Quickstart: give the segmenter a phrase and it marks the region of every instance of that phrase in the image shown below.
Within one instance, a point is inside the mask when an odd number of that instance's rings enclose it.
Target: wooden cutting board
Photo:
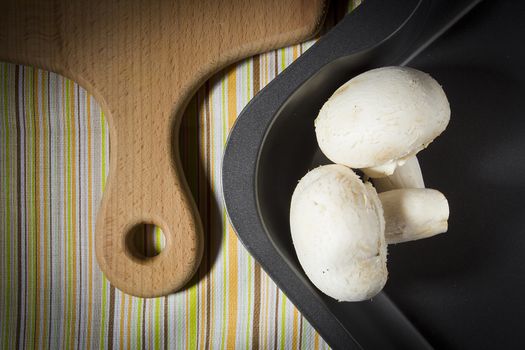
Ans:
[[[203,235],[200,220],[181,168],[178,146],[179,124],[187,103],[198,87],[215,72],[244,57],[304,40],[317,32],[323,19],[325,4],[323,0],[246,0],[218,1],[166,0],[7,0],[0,3],[0,60],[39,67],[56,72],[76,81],[94,95],[106,114],[110,131],[110,163],[106,189],[97,215],[96,234],[96,253],[99,266],[114,286],[129,294],[145,297],[161,296],[176,291],[186,284],[198,267],[203,249]],[[135,256],[126,243],[131,228],[144,223],[158,225],[164,233],[167,242],[162,252],[154,258],[144,259]]]

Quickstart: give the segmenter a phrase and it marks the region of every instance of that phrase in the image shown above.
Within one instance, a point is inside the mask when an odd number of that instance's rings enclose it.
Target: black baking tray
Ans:
[[[223,190],[229,218],[243,244],[332,347],[377,349],[392,348],[525,348],[525,304],[523,300],[525,293],[525,151],[525,1],[470,1],[404,0],[392,1],[368,0],[350,14],[276,78],[251,101],[239,117],[230,135],[223,161]],[[288,220],[291,195],[298,180],[310,169],[328,162],[316,144],[313,122],[321,106],[338,87],[357,74],[371,68],[388,65],[408,65],[430,73],[442,84],[451,104],[452,116],[447,131],[419,156],[427,187],[439,189],[448,197],[450,208],[449,232],[430,239],[389,246],[388,265],[390,275],[385,290],[370,301],[358,303],[340,303],[318,291],[307,279],[299,264],[292,245]]]

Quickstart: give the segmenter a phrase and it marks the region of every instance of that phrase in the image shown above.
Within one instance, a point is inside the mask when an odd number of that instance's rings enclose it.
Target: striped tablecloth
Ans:
[[[108,128],[101,108],[92,96],[74,82],[47,71],[5,63],[0,64],[0,338],[2,348],[86,349],[103,348],[131,349],[142,348],[202,348],[321,349],[329,347],[243,247],[228,222],[222,198],[220,177],[221,159],[229,131],[239,113],[252,97],[311,45],[311,41],[306,43],[259,55],[236,64],[207,81],[191,101],[181,127],[182,160],[204,224],[206,244],[202,265],[190,287],[173,295],[151,299],[136,298],[122,293],[108,282],[96,264],[94,242],[95,219],[108,171]],[[162,233],[153,230],[148,244],[151,249],[160,248]],[[359,1],[353,1],[347,8],[354,8]]]

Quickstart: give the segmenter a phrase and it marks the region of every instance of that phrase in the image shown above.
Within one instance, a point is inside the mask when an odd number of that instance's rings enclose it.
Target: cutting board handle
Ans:
[[[186,197],[189,192],[185,187],[183,174],[170,166],[169,143],[159,143],[157,152],[165,155],[163,162],[152,168],[147,169],[148,174],[134,177],[130,172],[128,164],[124,167],[119,167],[119,163],[124,164],[117,160],[108,177],[106,190],[97,217],[96,238],[96,253],[100,268],[111,282],[120,289],[134,295],[148,297],[168,294],[185,285],[195,272],[202,256],[203,243],[201,224],[191,198]],[[165,240],[165,246],[159,254],[153,257],[145,257],[133,249],[134,232],[144,224],[155,225],[162,230]],[[117,149],[118,159],[124,159],[135,156],[133,148],[124,150]],[[151,162],[145,162],[145,166],[151,165]]]
[[[162,129],[159,135],[144,135],[149,141],[143,139],[133,145],[123,140],[119,143],[119,131],[114,132],[115,137],[110,140],[112,155],[116,157],[116,161],[111,163],[105,193],[97,215],[96,238],[96,252],[99,265],[108,279],[118,288],[131,294],[144,297],[150,297],[168,294],[184,286],[196,271],[202,255],[203,243],[201,223],[186,185],[182,171],[172,159],[170,152],[161,151],[170,149],[170,139],[162,137]],[[143,232],[142,226],[146,224],[155,225],[163,231],[166,245],[158,255],[151,257],[144,256],[135,249],[136,232]],[[157,151],[153,159],[135,162],[138,167],[131,164],[138,151],[150,142],[155,142]],[[149,128],[150,133],[155,128]]]

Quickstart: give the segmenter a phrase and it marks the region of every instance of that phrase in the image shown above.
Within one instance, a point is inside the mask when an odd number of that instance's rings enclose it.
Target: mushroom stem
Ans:
[[[401,166],[398,166],[392,175],[385,177],[377,178],[373,178],[373,183],[378,193],[384,192],[396,189],[411,188],[424,188],[425,186],[421,169],[417,157],[414,156],[407,159],[405,163]]]
[[[372,178],[381,178],[391,176],[394,172],[398,166],[398,165],[397,161],[391,161],[384,164],[378,166],[372,167],[362,168],[361,170],[368,176]]]
[[[384,192],[379,194],[379,198],[382,204],[386,226],[385,227],[385,238],[387,243],[391,244],[421,239],[433,236],[447,231],[448,227],[449,208],[447,200],[443,194],[436,190],[423,188],[414,188],[410,189],[400,189]]]

